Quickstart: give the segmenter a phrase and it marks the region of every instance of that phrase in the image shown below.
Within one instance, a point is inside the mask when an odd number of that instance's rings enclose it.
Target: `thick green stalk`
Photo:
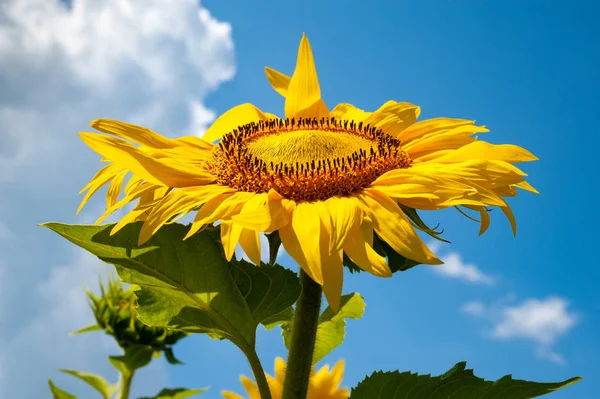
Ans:
[[[298,300],[292,328],[292,334],[283,391],[282,399],[306,399],[311,371],[314,352],[316,335],[320,310],[322,293],[322,289],[320,285],[312,280],[302,269],[300,272],[300,279],[302,286],[302,292]]]
[[[119,399],[129,399],[129,395],[131,387],[131,384],[135,371],[130,371],[132,372],[122,373],[121,376],[121,390]]]

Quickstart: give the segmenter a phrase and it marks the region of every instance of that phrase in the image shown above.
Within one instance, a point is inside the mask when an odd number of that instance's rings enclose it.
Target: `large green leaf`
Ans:
[[[74,370],[64,369],[60,369],[60,371],[76,377],[80,379],[88,384],[96,390],[106,399],[110,399],[115,391],[116,387],[110,384],[102,377],[91,373]]]
[[[357,293],[342,296],[338,312],[334,313],[330,307],[327,307],[321,315],[319,319],[313,359],[313,363],[317,363],[342,343],[345,335],[346,318],[359,319],[363,316],[365,305],[364,301],[361,295]],[[270,324],[264,326],[269,329],[278,324],[281,325],[285,345],[288,349],[291,341],[293,316],[293,311],[290,307],[290,310],[281,313],[272,319]]]
[[[466,362],[460,362],[443,375],[435,377],[408,372],[375,372],[357,385],[351,392],[350,399],[446,399],[450,398],[463,399],[529,399],[550,393],[582,379],[578,377],[557,383],[540,383],[514,379],[509,375],[503,377],[496,381],[489,381],[476,377],[471,369],[466,369]]]
[[[206,333],[215,338],[227,338],[241,345],[254,346],[256,328],[261,321],[286,309],[296,301],[300,292],[300,284],[295,273],[278,265],[257,267],[244,261],[227,262],[224,258],[217,231],[208,228],[184,241],[187,228],[179,224],[172,224],[162,227],[145,245],[136,246],[142,222],[128,225],[111,237],[109,233],[114,225],[95,226],[48,223],[45,226],[107,262],[115,265],[122,280],[141,287],[137,292],[140,318],[145,324],[179,329],[184,331]]]
[[[48,383],[53,396],[53,399],[77,399],[77,397],[55,386],[52,380],[48,380]]]
[[[206,391],[206,389],[184,389],[186,388],[167,389],[165,388],[156,395],[152,397],[144,397],[138,399],[184,399],[198,394]]]

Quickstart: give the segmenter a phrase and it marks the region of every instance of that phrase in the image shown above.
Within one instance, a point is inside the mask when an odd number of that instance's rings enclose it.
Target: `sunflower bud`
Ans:
[[[100,282],[101,296],[96,296],[91,290],[86,292],[98,326],[108,334],[112,335],[123,350],[138,345],[149,347],[155,351],[163,351],[168,361],[172,363],[178,362],[173,356],[171,346],[187,335],[186,333],[161,327],[155,327],[146,325],[137,318],[136,305],[136,297],[133,288],[124,289],[120,281],[109,278],[107,286]]]

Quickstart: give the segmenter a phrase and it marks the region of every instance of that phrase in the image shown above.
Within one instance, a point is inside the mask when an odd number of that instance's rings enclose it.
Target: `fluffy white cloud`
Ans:
[[[77,385],[69,376],[62,377],[53,370],[62,367],[83,369],[115,377],[105,357],[116,349],[109,339],[92,334],[68,338],[67,333],[91,322],[81,283],[96,285],[99,261],[72,251],[71,245],[35,225],[47,220],[73,221],[77,192],[97,168],[99,157],[86,148],[77,137],[77,131],[87,130],[89,121],[103,116],[145,125],[165,135],[198,134],[216,115],[204,103],[205,96],[235,74],[235,66],[230,24],[216,20],[197,0],[71,0],[2,0],[0,4],[0,189],[0,217],[11,230],[11,250],[0,253],[0,266],[3,272],[0,287],[0,397],[48,397],[46,378],[53,376],[66,389]],[[138,384],[145,394],[154,394],[166,377],[158,364],[140,372]]]
[[[576,324],[578,317],[573,313],[568,310],[568,302],[562,298],[556,297],[550,297],[546,299],[529,299],[516,306],[507,307],[502,310],[502,317],[494,327],[492,335],[500,339],[525,338],[533,340],[545,345],[553,344],[557,338],[563,335],[567,332]]]
[[[160,0],[104,1],[74,0],[70,7],[61,0],[7,0],[0,4],[0,83],[3,89],[0,94],[0,125],[3,130],[0,141],[0,179],[15,179],[22,167],[31,168],[58,161],[76,141],[75,133],[84,128],[88,121],[100,117],[115,117],[143,123],[169,134],[177,135],[186,131],[190,122],[197,123],[204,96],[222,82],[231,78],[235,72],[230,25],[216,20],[194,0],[176,0],[167,2]],[[205,108],[200,120],[205,124],[215,115]]]
[[[491,285],[495,283],[495,279],[491,276],[481,271],[476,265],[467,263],[464,262],[460,254],[455,252],[450,252],[439,256],[441,260],[443,260],[444,264],[432,267],[431,269],[435,272],[445,277],[457,279],[476,284]],[[436,242],[428,245],[433,252],[437,253],[441,248],[439,244]]]
[[[565,299],[554,296],[543,299],[527,299],[518,304],[510,306],[489,306],[479,301],[473,301],[465,304],[460,308],[464,312],[475,317],[486,319],[493,325],[488,335],[492,338],[501,340],[520,339],[529,340],[537,344],[537,355],[558,364],[564,363],[563,357],[552,350],[552,346],[556,343],[558,339],[570,331],[577,323],[579,318],[576,313],[568,309],[569,304]]]

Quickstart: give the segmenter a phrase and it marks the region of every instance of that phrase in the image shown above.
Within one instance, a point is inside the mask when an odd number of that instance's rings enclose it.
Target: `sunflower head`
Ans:
[[[341,383],[344,373],[344,361],[340,360],[331,369],[327,364],[317,371],[313,368],[310,378],[307,399],[345,399],[349,397],[349,391],[345,388],[340,388]],[[273,399],[281,399],[286,368],[286,364],[284,360],[280,358],[276,358],[275,365],[275,376],[266,375],[271,393]],[[240,380],[245,389],[249,399],[260,399],[260,397],[256,383],[247,377],[242,375]],[[222,394],[225,399],[244,399],[243,397],[235,393],[228,391],[222,391]]]
[[[107,285],[100,283],[101,295],[97,296],[91,291],[86,292],[98,326],[108,334],[113,336],[119,345],[124,349],[139,345],[150,347],[155,351],[166,351],[179,340],[187,335],[183,332],[171,330],[160,327],[151,327],[144,324],[137,318],[136,307],[136,297],[132,288],[124,289],[120,281],[109,277]]]
[[[525,180],[526,175],[514,164],[536,159],[529,151],[511,144],[489,144],[476,136],[489,130],[469,119],[437,118],[418,121],[421,108],[408,102],[387,101],[372,113],[343,102],[329,109],[322,98],[312,51],[307,38],[302,36],[296,66],[291,77],[267,67],[267,78],[275,90],[285,98],[284,115],[280,117],[263,111],[248,103],[235,106],[217,119],[202,137],[166,138],[146,128],[114,120],[101,119],[91,122],[94,128],[105,134],[81,133],[82,139],[108,162],[82,190],[86,192],[81,207],[101,186],[108,185],[106,211],[97,222],[131,202],[136,206],[113,227],[113,234],[132,221],[144,221],[138,242],[144,243],[163,225],[195,211],[195,216],[187,237],[216,222],[220,222],[221,239],[226,257],[230,261],[238,243],[254,263],[259,264],[261,256],[259,233],[277,231],[287,252],[314,281],[321,284],[331,307],[338,309],[342,289],[344,257],[365,271],[381,277],[392,276],[388,260],[373,247],[379,241],[395,253],[417,264],[442,264],[421,239],[414,229],[426,230],[411,215],[418,210],[436,210],[453,207],[465,214],[472,212],[479,215],[480,235],[489,227],[489,207],[500,207],[516,233],[516,221],[505,198],[517,195],[517,188],[537,192]]]

